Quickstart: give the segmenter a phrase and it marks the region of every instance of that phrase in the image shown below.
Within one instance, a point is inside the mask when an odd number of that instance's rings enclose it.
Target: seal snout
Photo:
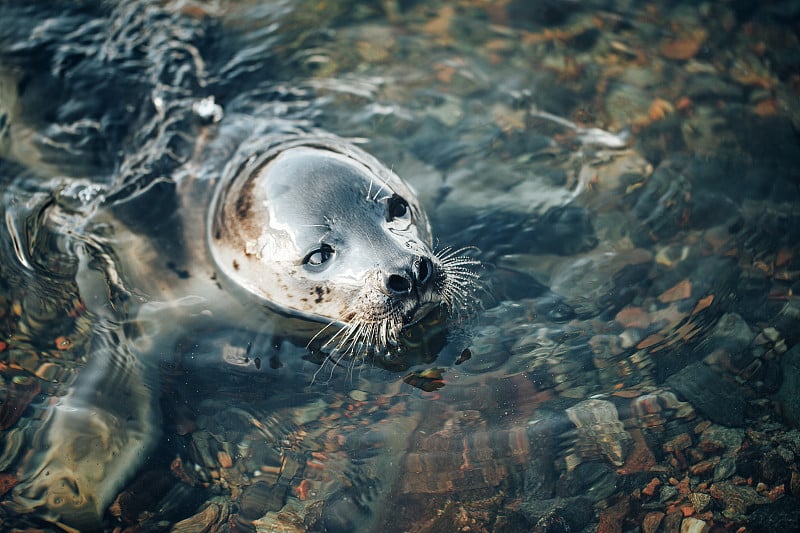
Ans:
[[[392,273],[385,276],[385,286],[389,294],[399,296],[404,296],[412,293],[414,290],[421,291],[425,289],[430,281],[432,276],[433,268],[432,262],[430,258],[423,256],[415,258],[410,268],[398,273],[399,272]]]

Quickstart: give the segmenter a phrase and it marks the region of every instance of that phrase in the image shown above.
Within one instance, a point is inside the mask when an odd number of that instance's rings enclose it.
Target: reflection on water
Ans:
[[[632,10],[627,2],[388,2],[372,5],[301,1],[259,2],[35,6],[0,5],[0,170],[3,222],[0,234],[0,523],[19,528],[183,530],[594,531],[795,530],[800,522],[798,304],[798,103],[796,2],[659,3]],[[438,246],[480,247],[488,293],[476,318],[459,323],[437,316],[410,332],[401,348],[382,361],[323,366],[324,354],[279,340],[288,328],[231,295],[209,298],[208,286],[217,287],[202,244],[209,185],[267,138],[301,134],[319,128],[360,143],[415,187],[431,219]]]

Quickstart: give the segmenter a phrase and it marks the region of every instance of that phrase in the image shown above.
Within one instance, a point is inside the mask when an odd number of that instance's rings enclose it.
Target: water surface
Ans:
[[[623,1],[325,3],[290,1],[39,6],[0,6],[0,174],[4,223],[0,235],[1,520],[12,527],[59,528],[46,502],[70,488],[33,482],[58,457],[59,422],[85,423],[89,459],[115,452],[107,471],[126,471],[124,487],[109,495],[101,527],[200,530],[213,525],[226,530],[541,531],[673,531],[693,527],[729,531],[792,530],[799,522],[800,389],[798,275],[800,271],[798,19],[797,2],[659,2],[643,7]],[[295,131],[314,127],[357,141],[416,187],[441,246],[478,246],[488,292],[475,319],[449,323],[443,348],[438,329],[410,344],[408,358],[386,368],[371,362],[324,367],[300,345],[276,358],[268,332],[193,316],[195,300],[146,293],[146,278],[161,277],[167,286],[191,276],[178,214],[187,176],[207,181],[223,170],[229,149],[260,131]],[[169,310],[163,323],[137,312],[144,304]],[[153,241],[159,254],[139,263]],[[101,407],[91,395],[113,390]],[[152,361],[135,358],[147,342]]]

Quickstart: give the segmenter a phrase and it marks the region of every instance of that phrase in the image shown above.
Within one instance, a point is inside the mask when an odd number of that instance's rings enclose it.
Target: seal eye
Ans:
[[[387,223],[397,219],[406,217],[410,212],[409,206],[405,199],[394,193],[388,201],[386,217]]]
[[[319,266],[326,262],[333,256],[334,252],[333,248],[330,245],[324,244],[322,246],[306,255],[302,262],[304,265]]]

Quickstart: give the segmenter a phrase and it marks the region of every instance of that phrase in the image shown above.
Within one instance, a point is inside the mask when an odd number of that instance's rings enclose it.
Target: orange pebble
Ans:
[[[655,492],[656,488],[658,488],[661,484],[660,478],[653,478],[642,491],[642,493],[648,496],[653,496]]]
[[[298,485],[292,487],[293,492],[297,498],[303,501],[307,499],[311,490],[311,483],[307,479],[303,479]]]
[[[221,467],[226,468],[230,468],[234,465],[232,459],[229,454],[223,451],[219,451],[217,454],[218,461]]]
[[[69,350],[72,346],[72,341],[68,338],[64,336],[60,336],[55,339],[55,345],[57,349],[62,351]]]

